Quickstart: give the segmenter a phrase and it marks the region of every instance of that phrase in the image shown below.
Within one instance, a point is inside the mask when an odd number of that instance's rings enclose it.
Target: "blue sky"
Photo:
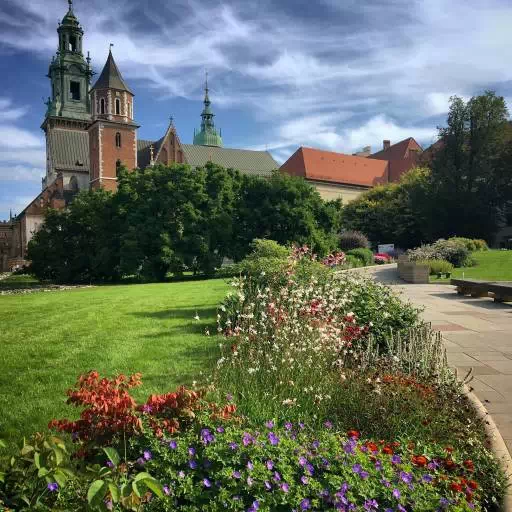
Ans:
[[[101,72],[112,41],[117,64],[136,96],[135,115],[141,127],[138,137],[158,139],[164,132],[172,114],[182,142],[191,143],[194,128],[199,126],[205,69],[209,72],[212,103],[226,146],[270,150],[278,162],[282,162],[301,145],[351,153],[369,144],[377,152],[385,138],[395,142],[412,135],[424,146],[435,140],[436,127],[444,123],[450,95],[469,97],[491,87],[512,102],[512,5],[510,0],[297,0],[268,1],[264,0],[75,0],[74,9],[85,30],[84,49],[90,51],[95,72]],[[48,64],[57,47],[57,23],[68,9],[66,0],[0,0],[0,219],[8,216],[10,208],[19,212],[40,190],[45,164],[44,133],[39,129],[45,110],[43,99],[49,95]]]

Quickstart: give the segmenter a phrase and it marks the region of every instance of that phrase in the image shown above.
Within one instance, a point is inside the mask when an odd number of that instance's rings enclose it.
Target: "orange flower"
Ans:
[[[471,489],[475,490],[478,489],[478,485],[476,481],[472,480],[471,479],[468,483],[468,485]]]
[[[389,446],[385,446],[382,450],[382,452],[387,454],[392,455],[394,453],[391,447],[388,445]]]
[[[372,442],[368,442],[367,444],[366,442],[366,447],[372,452],[378,452],[378,448],[376,444]]]
[[[351,430],[347,432],[347,436],[350,438],[352,438],[359,439],[360,435],[360,433],[356,430]]]
[[[425,456],[421,455],[416,455],[412,457],[412,461],[414,465],[421,467],[425,467],[428,462],[427,458]]]

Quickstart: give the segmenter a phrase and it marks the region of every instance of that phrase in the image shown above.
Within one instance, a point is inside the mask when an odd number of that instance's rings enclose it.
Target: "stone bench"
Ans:
[[[488,287],[489,285],[489,281],[466,279],[451,279],[451,284],[457,287],[457,293],[460,295],[470,295],[473,297],[487,297],[489,292]]]
[[[451,284],[457,287],[457,293],[460,295],[469,295],[476,298],[487,297],[491,294],[495,302],[512,302],[512,282],[492,282],[480,280],[464,279],[451,279]]]
[[[494,297],[494,301],[499,303],[506,302],[512,302],[512,282],[497,282],[489,283],[488,290]]]

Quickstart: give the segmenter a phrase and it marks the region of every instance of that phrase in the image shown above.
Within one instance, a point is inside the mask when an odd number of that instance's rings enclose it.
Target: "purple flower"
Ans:
[[[361,471],[359,474],[360,478],[364,480],[368,478],[369,477],[369,473],[365,471]]]
[[[395,488],[392,492],[393,497],[398,500],[401,498],[401,494],[399,489]]]
[[[306,498],[301,501],[300,506],[302,510],[308,510],[311,508],[311,504],[309,499]]]
[[[184,471],[179,471],[178,476],[181,480],[182,479],[186,476],[185,475]]]
[[[401,471],[400,474],[400,478],[404,483],[409,484],[412,482],[413,476],[411,473],[406,473],[408,472]]]
[[[215,437],[214,436],[209,429],[202,429],[201,432],[201,439],[203,443],[203,444],[207,445],[214,442],[215,441]]]
[[[369,449],[365,446],[363,445],[361,446],[360,447],[360,451],[366,453],[368,450]]]
[[[354,464],[352,467],[352,471],[357,474],[360,474],[362,470],[362,466],[359,464]]]
[[[301,422],[298,424],[300,429],[303,430],[305,427],[304,423]]]
[[[247,462],[247,467],[249,471],[252,471],[254,468],[254,466],[252,462],[250,461]]]
[[[393,455],[391,459],[392,464],[400,464],[401,462],[401,457],[398,455]]]
[[[304,466],[308,463],[306,458],[302,456],[299,459],[299,464],[300,466]]]
[[[177,448],[177,442],[175,440],[171,440],[169,443],[169,447],[174,450]]]
[[[293,427],[292,423],[288,422],[286,422],[285,425],[284,424],[286,430],[291,430]]]
[[[314,473],[314,468],[311,464],[307,463],[309,464],[306,464],[306,469],[308,473],[312,476]]]
[[[106,463],[106,464],[109,468],[113,468],[114,466],[113,462],[109,460]]]
[[[247,484],[250,488],[252,486],[254,481],[253,482],[253,478],[249,476],[248,478],[247,476]]]
[[[377,509],[378,509],[378,504],[376,500],[374,499],[370,499],[372,500],[366,500],[364,504],[364,509],[368,511],[370,510]]]
[[[108,500],[104,500],[105,507],[106,507],[108,511],[113,510],[113,502],[114,501],[106,499]]]
[[[271,444],[271,445],[275,446],[279,444],[279,437],[272,432],[271,431],[268,435],[268,438]]]
[[[196,454],[196,449],[193,447],[189,447],[188,449],[188,453],[190,457],[194,457]]]
[[[52,482],[47,485],[47,487],[50,492],[54,492],[58,491],[59,487],[57,483],[56,482]]]
[[[274,426],[274,425],[273,421],[270,421],[270,420],[266,422],[265,425],[268,429],[272,429]]]
[[[248,512],[256,512],[259,508],[259,500],[258,502],[257,500],[253,502],[251,506],[248,510]]]
[[[152,454],[149,450],[145,450],[143,453],[143,456],[146,461],[148,461],[152,459]]]
[[[324,426],[328,429],[332,429],[333,427],[333,425],[331,421],[326,421],[324,424]]]
[[[205,478],[203,480],[203,486],[207,488],[210,488],[211,486],[211,481],[210,483],[209,479]]]
[[[264,484],[265,488],[269,491],[273,488],[272,487],[269,481],[265,481]]]
[[[142,466],[145,465],[146,461],[143,457],[139,457],[136,461],[137,464]]]
[[[398,504],[397,509],[400,512],[407,512],[407,509],[400,504]]]
[[[282,483],[280,487],[283,492],[288,493],[289,491],[289,484],[285,483]]]
[[[163,485],[163,490],[164,494],[169,495],[170,493],[170,489],[166,484],[164,487]]]
[[[384,485],[385,487],[389,488],[391,486],[390,482],[386,479],[381,479],[380,483]]]
[[[375,463],[375,468],[377,471],[381,471],[382,469],[382,462],[380,460],[376,460]]]
[[[196,469],[198,465],[196,461],[194,460],[190,460],[189,463],[189,467],[194,470],[195,469]]]
[[[439,502],[441,507],[444,508],[448,507],[450,503],[450,501],[449,500],[445,498],[441,498]]]
[[[354,455],[355,451],[356,441],[352,440],[350,440],[345,444],[344,443],[343,448],[345,452],[345,453]]]
[[[314,440],[312,444],[312,446],[314,449],[318,449],[320,445],[320,442],[318,440]]]
[[[219,433],[224,433],[225,431],[225,430],[222,426],[218,426],[220,427],[217,427],[216,431]]]
[[[309,481],[307,477],[306,476],[302,476],[301,479],[300,479],[303,485],[308,485]]]
[[[230,445],[229,446],[231,450],[235,451],[239,448],[238,447],[237,443],[233,442],[232,442],[228,444]]]
[[[226,396],[226,400],[229,402],[231,402],[233,399],[233,395],[228,393]]]
[[[255,439],[252,435],[248,433],[244,433],[243,436],[242,441],[244,446],[247,446],[251,444],[252,443],[254,443]]]
[[[236,479],[240,479],[241,478],[241,474],[240,471],[237,470],[233,471],[232,476],[232,477]]]
[[[266,466],[268,470],[272,470],[274,468],[274,464],[272,460],[267,460],[266,462]]]

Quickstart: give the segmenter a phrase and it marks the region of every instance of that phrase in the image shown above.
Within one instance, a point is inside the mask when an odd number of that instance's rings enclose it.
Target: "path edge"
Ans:
[[[512,457],[498,428],[491,415],[477,396],[470,388],[467,384],[463,383],[464,394],[471,403],[475,410],[479,419],[483,421],[484,427],[493,453],[498,460],[504,472],[508,482],[507,488],[499,509],[503,512],[512,512]]]

